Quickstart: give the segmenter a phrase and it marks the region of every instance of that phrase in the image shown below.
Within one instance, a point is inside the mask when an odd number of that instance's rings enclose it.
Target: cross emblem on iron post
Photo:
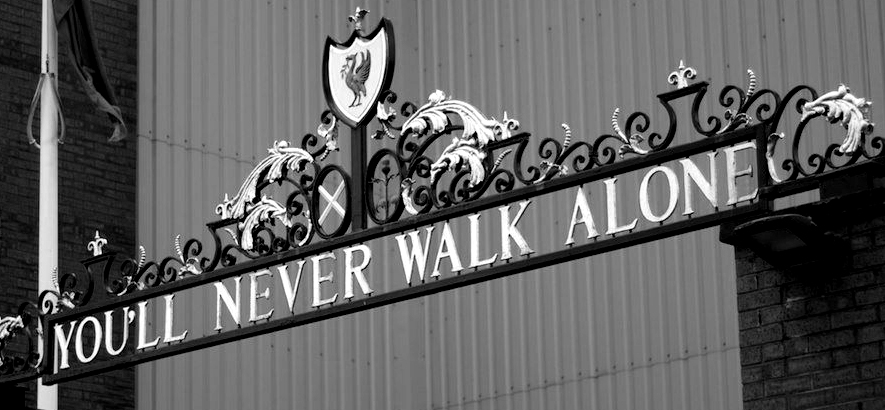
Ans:
[[[330,194],[328,190],[322,185],[319,186],[319,192],[326,203],[318,219],[319,224],[323,224],[333,209],[341,218],[345,217],[346,211],[339,201],[339,199],[345,190],[345,184],[342,180],[338,185],[333,194]]]

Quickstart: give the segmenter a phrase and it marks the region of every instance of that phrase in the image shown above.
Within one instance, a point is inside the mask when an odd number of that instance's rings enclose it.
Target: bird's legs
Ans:
[[[361,104],[361,100],[362,94],[359,92],[355,92],[354,99],[350,105],[349,107],[351,108],[357,106]]]

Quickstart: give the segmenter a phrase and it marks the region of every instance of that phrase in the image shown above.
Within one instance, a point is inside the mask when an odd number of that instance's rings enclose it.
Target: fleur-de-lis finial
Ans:
[[[348,16],[348,22],[352,24],[354,31],[361,32],[364,30],[362,25],[365,15],[369,13],[369,10],[363,9],[357,6],[353,15]]]
[[[101,237],[99,232],[100,231],[96,230],[94,240],[88,243],[87,249],[92,251],[94,256],[100,256],[103,252],[103,246],[107,245],[107,240]]]
[[[694,68],[685,66],[683,60],[680,60],[678,68],[674,71],[669,74],[668,79],[668,84],[675,85],[677,89],[681,89],[688,86],[688,82],[687,80],[695,78],[697,73]]]

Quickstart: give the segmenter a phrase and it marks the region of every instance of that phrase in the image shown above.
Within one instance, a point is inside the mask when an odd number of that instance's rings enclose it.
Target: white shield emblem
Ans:
[[[388,20],[383,19],[372,33],[366,36],[355,30],[347,41],[342,44],[336,42],[329,37],[326,41],[323,68],[324,91],[329,106],[339,119],[352,127],[362,126],[369,121],[375,112],[377,101],[382,91],[388,89],[392,78],[394,52],[392,27]]]

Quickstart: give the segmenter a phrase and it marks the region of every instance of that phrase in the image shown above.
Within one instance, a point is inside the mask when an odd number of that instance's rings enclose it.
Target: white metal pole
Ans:
[[[38,294],[44,290],[53,289],[51,277],[53,269],[58,266],[58,107],[53,87],[56,87],[57,61],[57,30],[55,22],[52,0],[42,0],[42,11],[41,73],[50,76],[43,83],[41,94],[40,129],[40,173],[39,220]],[[58,386],[43,386],[42,378],[37,380],[37,408],[41,410],[58,410]]]

